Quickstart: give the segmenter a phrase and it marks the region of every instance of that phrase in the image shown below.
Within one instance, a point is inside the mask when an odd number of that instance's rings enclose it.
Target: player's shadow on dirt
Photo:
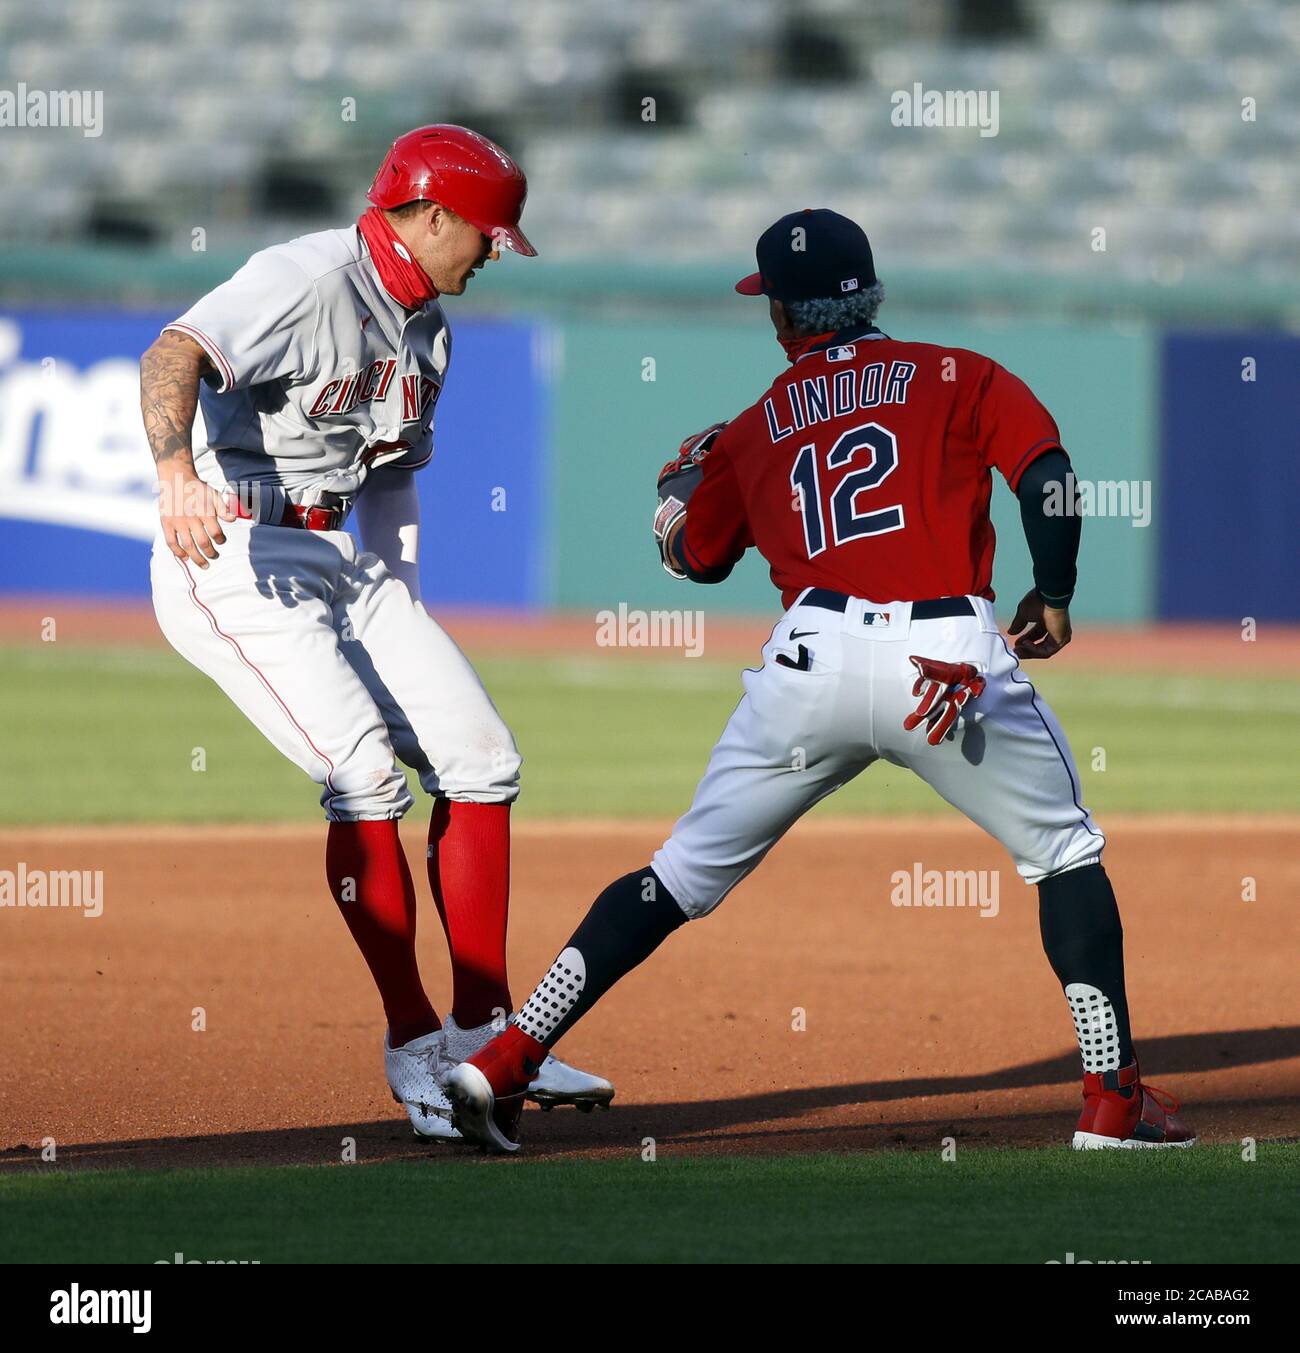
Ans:
[[[1138,1047],[1145,1074],[1158,1083],[1161,1076],[1189,1074],[1230,1067],[1271,1062],[1300,1056],[1300,1026],[1181,1035],[1143,1039]],[[1015,1089],[1075,1082],[1079,1079],[1079,1055],[1072,1050],[1057,1057],[985,1073],[874,1082],[789,1092],[811,1097],[805,1104],[810,1108],[867,1101],[874,1102],[961,1093]]]
[[[623,1117],[634,1119],[636,1134],[663,1142],[689,1143],[693,1137],[726,1132],[710,1141],[714,1150],[745,1149],[757,1141],[765,1151],[861,1149],[924,1138],[933,1145],[934,1129],[973,1139],[1057,1142],[1071,1123],[1058,1112],[1024,1111],[999,1112],[996,1103],[979,1112],[892,1124],[888,1107],[892,1102],[1079,1083],[1078,1054],[1073,1050],[1060,1056],[985,1073],[879,1081],[784,1090],[722,1100],[628,1106]],[[1145,1038],[1139,1048],[1144,1067],[1156,1085],[1165,1077],[1280,1061],[1300,1056],[1300,1026]],[[528,1120],[529,1144],[556,1156],[589,1150],[617,1141],[624,1145],[632,1132],[629,1124],[611,1122],[612,1114],[582,1120],[555,1113]],[[1300,1083],[1294,1093],[1268,1093],[1281,1087],[1263,1086],[1261,1094],[1247,1098],[1214,1097],[1214,1110],[1243,1111],[1270,1108],[1292,1108],[1292,1121],[1300,1124]],[[853,1106],[875,1112],[859,1124],[780,1123]],[[731,1128],[762,1124],[748,1133]]]
[[[1059,1141],[1063,1130],[1061,1113],[1037,1110],[999,1113],[994,1105],[986,1111],[893,1124],[886,1106],[859,1123],[789,1122],[837,1108],[885,1106],[894,1101],[1077,1083],[1078,1057],[1070,1053],[992,1072],[799,1088],[714,1100],[623,1105],[609,1112],[529,1111],[524,1121],[531,1155],[624,1155],[647,1139],[689,1147],[695,1142],[715,1152],[759,1150],[772,1154],[812,1150],[870,1149],[924,1140],[932,1147],[936,1130],[973,1141]],[[105,1143],[59,1144],[56,1162],[42,1162],[39,1150],[22,1147],[0,1151],[0,1173],[77,1168],[175,1168],[216,1165],[337,1164],[350,1149],[359,1164],[426,1159],[476,1161],[482,1158],[464,1146],[432,1146],[416,1141],[401,1118],[373,1122]],[[1300,1025],[1263,1029],[1180,1035],[1144,1040],[1140,1052],[1156,1083],[1163,1077],[1272,1062],[1300,1056]],[[1300,1091],[1243,1098],[1217,1097],[1211,1102],[1216,1112],[1291,1107],[1300,1121]],[[750,1131],[730,1130],[762,1124]]]

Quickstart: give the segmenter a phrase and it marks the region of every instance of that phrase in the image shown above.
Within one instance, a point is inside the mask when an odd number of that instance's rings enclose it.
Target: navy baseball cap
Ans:
[[[762,295],[793,302],[848,296],[877,283],[872,254],[866,233],[853,221],[829,209],[807,209],[784,216],[762,233],[755,248],[758,271],[741,279],[734,287],[738,293],[751,296]]]

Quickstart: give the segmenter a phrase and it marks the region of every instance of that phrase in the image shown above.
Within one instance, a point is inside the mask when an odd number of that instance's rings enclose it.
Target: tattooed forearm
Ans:
[[[191,432],[197,406],[199,380],[212,368],[210,360],[198,343],[182,334],[169,329],[160,336],[141,358],[141,406],[147,438],[158,467],[193,471]]]

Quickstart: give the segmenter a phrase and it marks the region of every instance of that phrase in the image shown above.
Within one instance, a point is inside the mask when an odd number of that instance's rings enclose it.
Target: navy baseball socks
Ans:
[[[610,884],[599,896],[556,960],[509,1026],[469,1061],[485,1074],[497,1098],[523,1093],[549,1050],[621,978],[645,960],[674,931],[687,921],[686,915],[650,866],[646,866]]]
[[[1039,884],[1040,929],[1044,950],[1063,988],[1073,1016],[1085,1073],[1126,1066],[1133,1058],[1124,975],[1123,932],[1114,892],[1102,864],[1094,863],[1048,877]]]
[[[1040,882],[1040,929],[1045,952],[1063,988],[1073,1016],[1083,1063],[1083,1109],[1073,1141],[1074,1148],[1191,1146],[1196,1139],[1189,1128],[1177,1118],[1178,1103],[1154,1087],[1143,1085],[1132,1043],[1124,978],[1123,934],[1115,896],[1103,867],[1097,862],[1052,876]]]

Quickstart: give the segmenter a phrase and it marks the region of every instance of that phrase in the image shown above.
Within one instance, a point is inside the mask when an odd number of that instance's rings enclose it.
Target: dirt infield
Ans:
[[[804,822],[711,919],[686,927],[567,1038],[562,1055],[614,1078],[619,1096],[611,1113],[528,1112],[524,1130],[531,1155],[624,1155],[654,1137],[659,1152],[783,1153],[906,1145],[936,1151],[943,1136],[974,1144],[1049,1144],[1067,1139],[1078,1094],[1072,1027],[1038,940],[1035,893],[1021,884],[995,844],[961,821]],[[40,1145],[52,1138],[59,1166],[140,1166],[337,1161],[351,1137],[360,1161],[425,1157],[386,1094],[380,1059],[382,1027],[374,991],[322,884],[320,829],[66,829],[0,832],[0,869],[103,870],[103,914],[94,919],[75,909],[0,908],[0,1022],[4,1030],[0,1170],[41,1168]],[[1111,819],[1107,862],[1124,907],[1135,1028],[1148,1075],[1181,1098],[1205,1140],[1295,1137],[1300,1121],[1300,992],[1294,978],[1300,926],[1296,820]],[[521,824],[516,836],[511,949],[517,999],[542,972],[594,895],[611,878],[645,861],[663,833],[659,824]],[[972,907],[896,907],[893,871],[931,870],[996,870],[997,915]],[[449,989],[445,948],[423,877],[421,824],[412,817],[405,835],[421,894],[423,970],[437,1000]],[[1241,900],[1245,877],[1256,879],[1257,901]]]
[[[1163,625],[1132,627],[1097,626],[1079,621],[1074,645],[1057,662],[1075,670],[1172,670],[1211,674],[1237,673],[1257,677],[1293,675],[1300,664],[1300,626],[1264,623],[1250,642],[1244,642],[1239,624]],[[0,601],[0,642],[40,643],[52,618],[58,641],[78,645],[164,645],[152,608],[147,602],[85,602],[53,597]],[[434,607],[435,616],[463,648],[475,654],[501,656],[572,654],[597,647],[595,614],[546,614],[470,611]],[[709,659],[749,661],[767,639],[776,615],[730,616],[707,610],[702,634],[703,652]],[[647,654],[643,647],[600,647],[601,658],[641,662]]]

